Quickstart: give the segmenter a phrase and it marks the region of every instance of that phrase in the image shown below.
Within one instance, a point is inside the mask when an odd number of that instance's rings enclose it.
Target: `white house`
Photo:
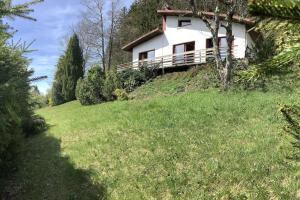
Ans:
[[[212,37],[211,33],[202,19],[198,18],[192,17],[192,11],[182,10],[171,10],[167,9],[157,11],[162,17],[162,27],[154,30],[144,35],[123,47],[122,49],[126,51],[132,52],[132,61],[129,65],[135,68],[144,62],[158,64],[161,68],[176,67],[176,66],[201,64],[206,62],[208,57],[212,57]],[[251,29],[254,24],[253,20],[246,18],[241,18],[237,16],[234,16],[233,30],[234,38],[233,54],[235,58],[245,58],[246,51],[247,47],[251,47],[253,44]],[[223,57],[226,52],[226,34],[225,29],[221,27],[219,35],[220,50]],[[206,12],[203,14],[210,18],[214,16],[214,13]],[[224,14],[220,17],[224,19]],[[124,65],[119,67],[129,67]]]

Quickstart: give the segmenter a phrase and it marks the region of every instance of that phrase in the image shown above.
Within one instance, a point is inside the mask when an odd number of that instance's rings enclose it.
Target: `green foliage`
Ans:
[[[83,77],[84,73],[83,65],[84,63],[83,57],[82,50],[79,43],[79,39],[75,33],[70,39],[68,45],[65,55],[61,56],[58,63],[57,67],[57,71],[56,73],[52,91],[53,95],[52,97],[54,105],[58,105],[70,101],[75,100],[76,98],[75,92],[78,79]]]
[[[270,32],[258,31],[260,32],[260,36],[256,39],[254,47],[249,49],[247,57],[249,60],[250,64],[258,64],[263,62],[273,57],[276,53],[278,47],[276,43],[276,37],[274,33],[269,31]]]
[[[123,89],[116,89],[114,92],[114,94],[117,99],[117,100],[122,101],[130,100],[129,99],[129,97],[127,92]]]
[[[114,96],[114,91],[119,88],[120,88],[120,82],[119,78],[116,73],[112,72],[107,72],[106,75],[104,83],[103,92],[104,95],[107,101],[111,101],[116,99],[115,94]]]
[[[264,82],[274,76],[281,76],[283,77],[298,70],[300,61],[300,22],[296,20],[289,20],[268,18],[261,21],[257,28],[257,30],[267,35],[274,35],[274,46],[270,45],[265,47],[265,54],[261,54],[256,63],[250,67],[248,71],[244,71],[239,74],[240,78],[239,80],[245,85],[264,85]],[[272,16],[284,18],[290,15],[289,18],[297,19],[298,17],[299,1],[279,1],[275,0],[271,1],[258,0],[250,1],[250,5],[252,13],[262,15],[266,17],[270,17]],[[273,53],[268,55],[268,51]],[[274,52],[274,47],[276,48]]]
[[[32,113],[28,102],[29,98],[29,89],[28,78],[31,74],[31,72],[27,71],[28,61],[24,59],[21,52],[12,49],[4,45],[0,45],[0,115],[0,166],[1,168],[6,161],[11,159],[13,154],[17,148],[17,144],[18,144],[23,132],[23,127],[25,122],[30,118]]]
[[[50,105],[53,106],[59,105],[65,103],[64,99],[62,95],[62,86],[60,82],[56,81],[54,81],[53,84],[51,92],[51,100]]]
[[[134,90],[130,95],[130,99],[148,99],[156,97],[164,96],[168,96],[180,94],[186,92],[205,91],[210,89],[219,88],[219,80],[217,72],[212,64],[206,64],[208,65],[203,65],[196,67],[184,72],[175,72],[166,74],[158,77],[148,82]]]
[[[48,104],[49,106],[47,96],[45,96],[41,94],[40,93],[37,87],[35,86],[33,86],[30,91],[30,104],[33,108],[34,109],[39,109],[47,106]]]
[[[0,103],[0,176],[3,175],[4,170],[3,169],[8,166],[18,150],[21,142],[24,135],[29,135],[33,134],[30,129],[37,128],[33,114],[33,105],[31,100],[29,90],[30,92],[29,78],[33,72],[28,70],[29,60],[25,58],[24,53],[25,49],[20,49],[7,45],[7,40],[12,36],[8,31],[8,25],[3,25],[3,17],[9,17],[13,19],[16,17],[20,17],[28,19],[34,19],[27,15],[33,11],[30,6],[40,1],[39,0],[17,5],[13,5],[11,0],[2,0],[0,3]]]
[[[82,105],[88,105],[100,103],[104,102],[106,99],[103,93],[103,91],[105,76],[102,70],[99,66],[94,66],[88,71],[87,75],[84,79],[80,78],[78,81],[76,89],[76,96]]]
[[[145,73],[146,72],[137,70],[131,69],[127,69],[118,73],[118,77],[120,78],[121,86],[122,88],[126,90],[126,92],[131,92],[135,89],[143,84],[147,81],[147,79],[145,75]]]
[[[300,161],[300,107],[295,105],[293,106],[283,106],[283,108],[281,108],[281,111],[287,123],[287,126],[284,127],[284,130],[291,135],[295,139],[294,142],[292,142],[293,145],[296,149],[294,153],[295,154],[291,156],[292,158],[297,160]]]
[[[285,18],[292,19],[300,19],[300,1],[298,0],[250,0],[249,3],[250,10],[252,14],[256,15],[260,15],[268,17],[272,16],[273,17]]]

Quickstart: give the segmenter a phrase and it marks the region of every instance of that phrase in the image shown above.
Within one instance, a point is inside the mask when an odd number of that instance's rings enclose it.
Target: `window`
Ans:
[[[219,40],[219,44],[220,48],[226,48],[227,46],[227,42],[226,37],[219,37],[218,40]],[[213,40],[214,39],[210,38],[206,40],[206,48],[213,48]]]
[[[219,46],[221,55],[221,57],[224,59],[227,53],[227,47],[228,49],[226,37],[220,37],[218,38],[219,42]],[[210,38],[206,40],[206,48],[208,49],[212,49],[213,47],[213,40],[214,39]],[[207,56],[211,56],[213,55],[213,51],[211,50],[212,51],[207,51]]]
[[[154,61],[155,59],[155,50],[153,50],[149,51],[143,52],[139,54],[139,60],[141,61],[145,60],[150,61]]]
[[[194,60],[194,52],[186,54],[186,52],[194,51],[195,49],[195,42],[187,42],[189,43],[185,43],[176,45],[173,46],[173,54],[176,54],[173,59],[173,62],[176,64],[191,62],[195,61]]]
[[[178,27],[183,27],[191,25],[191,20],[189,19],[185,19],[183,20],[178,20]]]

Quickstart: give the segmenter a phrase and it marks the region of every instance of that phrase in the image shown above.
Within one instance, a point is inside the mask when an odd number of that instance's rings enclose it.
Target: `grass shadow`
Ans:
[[[25,143],[17,159],[18,167],[16,171],[10,179],[6,182],[6,187],[1,197],[2,200],[23,199],[33,199],[37,200],[42,199],[72,200],[78,199],[82,200],[89,199],[106,199],[106,190],[104,186],[97,184],[90,179],[91,170],[76,169],[68,157],[62,155],[61,148],[61,141],[44,133],[40,135],[34,136],[26,139]]]

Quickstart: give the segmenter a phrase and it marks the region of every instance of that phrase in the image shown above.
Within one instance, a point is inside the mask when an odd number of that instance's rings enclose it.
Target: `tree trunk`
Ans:
[[[111,17],[110,15],[111,19],[110,30],[109,36],[108,59],[108,64],[107,66],[109,72],[111,69],[111,62],[113,46],[114,35],[115,23],[115,4],[113,0],[111,2]]]
[[[214,46],[213,48],[215,61],[216,65],[216,68],[218,71],[221,78],[221,76],[220,70],[224,69],[223,68],[223,64],[220,52],[219,39],[217,35],[215,34],[213,34],[213,46]]]
[[[223,89],[226,90],[228,89],[232,78],[233,62],[233,45],[234,37],[232,31],[232,22],[228,22],[227,26],[226,27],[226,34],[227,46],[226,63],[223,69],[222,82]]]
[[[102,64],[103,70],[105,73],[106,69],[106,65],[105,52],[105,41],[104,26],[104,21],[103,14],[102,12],[100,17],[101,29],[101,39],[102,49],[101,47],[102,55]]]

